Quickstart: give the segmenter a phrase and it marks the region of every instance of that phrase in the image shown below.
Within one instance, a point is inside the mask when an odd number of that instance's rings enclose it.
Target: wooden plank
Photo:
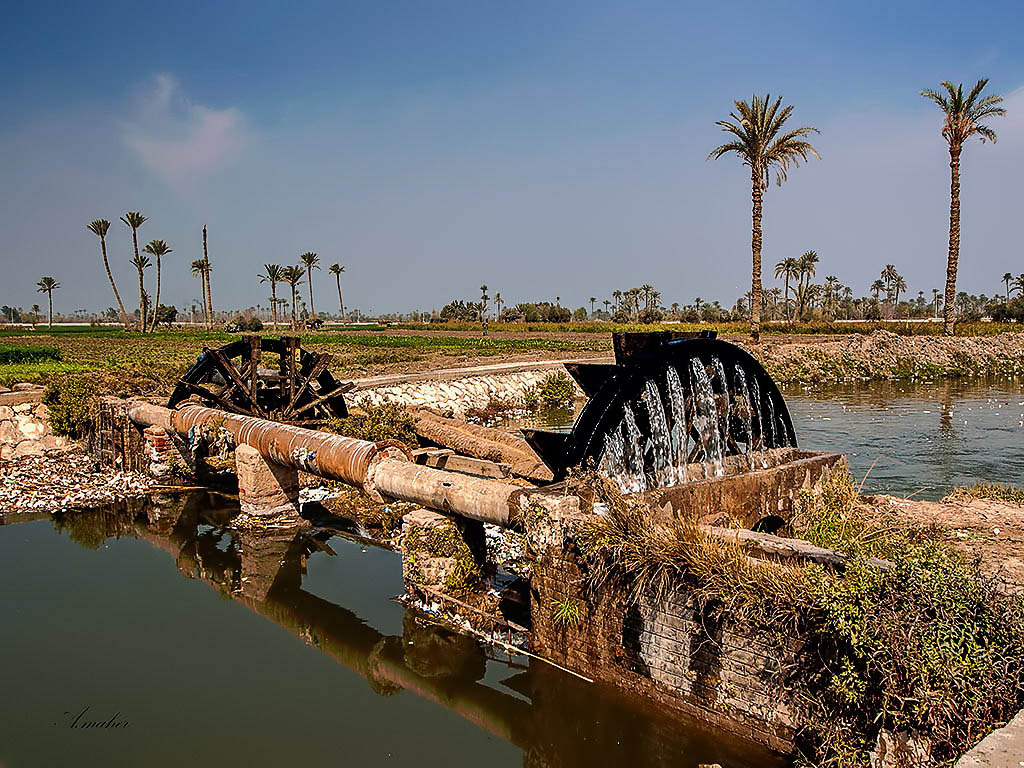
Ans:
[[[309,373],[303,380],[292,395],[288,405],[283,415],[289,414],[308,387],[311,381],[315,380],[327,367],[332,360],[332,356],[328,354],[313,353],[315,362]]]
[[[234,389],[238,389],[249,401],[251,411],[256,415],[264,416],[266,415],[256,402],[249,395],[249,387],[230,360],[218,349],[210,349],[211,355],[214,362],[224,375],[227,376]]]
[[[738,529],[708,526],[702,526],[712,537],[732,542],[744,549],[758,554],[809,561],[829,566],[841,570],[845,569],[849,558],[846,554],[830,549],[814,545],[802,539],[793,539],[745,529]],[[881,571],[892,571],[895,567],[894,563],[876,558],[870,558],[868,563]]]
[[[490,478],[505,479],[511,475],[511,467],[507,464],[501,464],[483,459],[462,456],[452,453],[426,455],[425,460],[417,462],[429,467]]]

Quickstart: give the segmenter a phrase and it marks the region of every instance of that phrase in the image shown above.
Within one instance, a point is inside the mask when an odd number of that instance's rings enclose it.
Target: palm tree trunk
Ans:
[[[208,256],[207,237],[207,229],[205,224],[202,233],[203,237],[204,271],[206,287],[206,302],[208,306],[208,324],[211,329],[214,323],[214,317],[212,301],[211,282],[211,273],[210,264]]]
[[[291,300],[291,330],[294,331],[297,329],[296,302],[296,286],[292,284],[291,289],[292,302]]]
[[[101,247],[103,260],[107,276],[112,288],[120,310],[123,324],[127,327],[128,323],[128,317],[118,290],[112,275],[109,265],[105,243],[105,237],[101,237]]]
[[[310,321],[315,320],[316,316],[313,298],[312,273],[312,268],[311,266],[307,268],[308,283],[310,299]]]
[[[146,322],[146,311],[145,296],[143,276],[143,271],[140,267],[138,270],[139,276],[140,306],[140,317],[139,326],[141,331],[145,332]],[[139,253],[137,239],[137,230],[133,227],[132,232],[133,246],[135,261],[139,262]]]
[[[751,326],[751,339],[754,344],[759,343],[760,337],[762,284],[761,279],[762,219],[762,191],[760,175],[756,172],[752,172],[752,273]]]
[[[276,331],[278,325],[277,316],[276,284],[271,280],[272,304],[272,310],[273,326]]]
[[[157,256],[157,279],[156,292],[152,316],[152,321],[150,331],[154,332],[156,328],[158,319],[158,314],[160,302],[159,302],[161,290],[161,270],[162,268],[160,256]]]
[[[47,291],[48,295],[49,310],[48,323],[48,328],[52,329],[53,318],[52,297],[52,289]]]
[[[951,146],[950,151],[951,184],[950,189],[951,200],[950,205],[949,239],[946,284],[944,315],[944,331],[947,336],[953,335],[955,323],[954,302],[951,297],[955,298],[956,284],[960,239],[960,183],[959,179],[960,147]]]
[[[343,303],[342,290],[340,284],[340,274],[336,274],[336,280],[339,299],[340,315],[341,322],[344,323],[345,319],[344,314],[344,307]]]
[[[784,300],[786,305],[786,310],[787,319],[790,323],[792,322],[791,313],[791,307],[788,301],[789,287],[789,274],[788,270],[785,274],[785,296]]]

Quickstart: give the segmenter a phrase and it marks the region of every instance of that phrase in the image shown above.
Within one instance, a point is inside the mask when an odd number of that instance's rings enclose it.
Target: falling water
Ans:
[[[718,357],[712,357],[712,365],[720,382],[724,395],[722,399],[724,401],[723,412],[718,414],[718,418],[717,422],[721,429],[723,452],[728,450],[728,442],[730,434],[730,406],[729,387],[724,367],[721,361]]]
[[[673,366],[668,366],[666,374],[667,388],[669,396],[669,406],[671,418],[671,436],[672,458],[676,483],[682,483],[687,481],[688,441],[686,419],[685,396],[682,383],[677,369]]]
[[[637,426],[632,408],[626,403],[624,407],[624,419],[625,453],[626,465],[629,474],[628,479],[633,485],[632,490],[639,492],[646,491],[648,486],[644,468],[642,448],[640,444],[641,434]]]
[[[691,363],[691,389],[694,402],[694,422],[700,437],[706,460],[714,465],[716,477],[723,475],[723,455],[718,424],[716,404],[710,380],[703,362],[698,358],[692,358]]]
[[[623,425],[621,421],[619,424],[605,435],[603,452],[598,467],[599,473],[605,476],[616,480],[622,490],[626,490],[624,481],[622,477],[625,471],[625,443],[622,435]]]
[[[754,465],[753,452],[753,410],[754,406],[752,402],[749,389],[746,378],[745,372],[741,366],[737,364],[734,369],[735,371],[735,378],[740,394],[746,404],[742,416],[746,439],[746,454],[751,470]]]
[[[764,423],[761,410],[761,395],[760,388],[757,376],[752,376],[752,388],[751,392],[753,397],[754,411],[756,414],[758,423],[759,445],[759,450],[763,452],[766,448],[765,439]],[[762,453],[761,462],[763,468],[767,468],[767,462]]]
[[[651,431],[651,437],[647,447],[650,449],[653,459],[654,479],[657,486],[664,487],[675,483],[675,471],[669,427],[660,393],[657,386],[653,380],[647,378],[642,396],[643,401],[647,409]]]
[[[775,447],[779,444],[776,439],[776,423],[774,402],[770,392],[767,397],[768,411],[768,416],[767,420],[768,428],[768,447]]]

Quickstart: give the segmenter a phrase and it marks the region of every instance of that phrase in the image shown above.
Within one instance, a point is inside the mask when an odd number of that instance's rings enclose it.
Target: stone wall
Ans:
[[[584,676],[651,700],[669,710],[701,720],[743,738],[789,753],[802,717],[793,690],[807,669],[803,641],[795,636],[755,630],[702,610],[684,589],[673,590],[660,598],[650,593],[633,603],[621,585],[607,581],[595,590],[588,587],[586,567],[575,546],[572,531],[586,519],[581,513],[548,510],[531,515],[526,525],[535,557],[531,580],[531,650]]]
[[[401,405],[427,407],[442,411],[449,411],[458,416],[464,415],[470,408],[484,408],[492,398],[522,404],[527,388],[535,386],[554,371],[564,371],[559,368],[553,369],[467,377],[445,381],[419,381],[367,389],[345,396],[349,402],[358,405],[378,405],[387,400]],[[577,396],[582,397],[582,392],[577,386]]]
[[[66,438],[53,434],[49,424],[47,407],[41,403],[42,388],[29,385],[16,385],[15,390],[0,392],[0,459],[6,459],[32,455],[40,455],[50,450],[67,448],[71,443]]]

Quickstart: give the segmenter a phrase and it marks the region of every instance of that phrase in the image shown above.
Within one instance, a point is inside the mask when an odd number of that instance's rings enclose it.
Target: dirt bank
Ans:
[[[778,382],[832,382],[873,379],[930,379],[993,375],[1024,375],[1024,333],[1005,333],[990,337],[958,337],[902,336],[879,329],[870,335],[852,335],[842,338],[815,339],[807,341],[778,340],[770,337],[757,347],[747,346]]]

